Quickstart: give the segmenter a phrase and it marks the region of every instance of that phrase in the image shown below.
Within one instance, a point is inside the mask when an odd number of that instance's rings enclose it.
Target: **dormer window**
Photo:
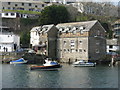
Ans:
[[[76,33],[75,29],[74,31],[72,31],[73,34],[77,34]]]
[[[68,32],[69,31],[66,31],[66,35]]]
[[[83,26],[82,26],[78,29],[83,30]]]
[[[67,27],[66,30],[70,30],[70,27]]]
[[[81,29],[80,34],[83,34],[83,30],[82,31]]]
[[[60,31],[64,31],[64,29],[63,28],[59,28]]]
[[[79,26],[81,27],[78,29],[83,30],[86,28],[84,26]]]
[[[76,27],[73,27],[73,30],[76,30]]]
[[[60,36],[62,33],[62,31],[59,31]]]

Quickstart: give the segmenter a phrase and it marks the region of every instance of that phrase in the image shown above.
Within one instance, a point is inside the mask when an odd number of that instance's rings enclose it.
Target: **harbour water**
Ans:
[[[95,67],[74,67],[68,64],[63,64],[63,67],[58,71],[46,71],[34,70],[30,70],[30,65],[25,65],[27,64],[21,65],[16,65],[2,64],[0,65],[2,68],[2,88],[118,88],[118,71],[119,67],[118,66],[112,67],[107,66],[109,65],[99,65]]]

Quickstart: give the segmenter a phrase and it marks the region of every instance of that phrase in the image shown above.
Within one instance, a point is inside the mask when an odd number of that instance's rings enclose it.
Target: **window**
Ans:
[[[29,7],[30,6],[33,4],[29,3]]]
[[[86,52],[86,50],[83,51]]]
[[[64,49],[64,52],[66,52],[66,49]]]
[[[39,6],[35,5],[36,8]]]
[[[71,45],[71,47],[74,47],[76,45]]]
[[[42,7],[44,7],[44,4],[42,4]]]
[[[71,46],[73,49],[75,45],[75,41],[73,40],[71,40]]]
[[[66,31],[66,34],[68,34],[68,31]]]
[[[9,6],[8,9],[11,9]]]
[[[71,40],[71,43],[74,43],[74,40]]]
[[[8,16],[8,13],[5,13],[6,16]]]
[[[8,2],[8,6],[9,5],[12,3]]]
[[[32,8],[30,8],[29,11],[34,11],[34,9]]]
[[[68,48],[68,53],[70,51]]]
[[[75,50],[73,49],[71,49],[71,52],[75,52]]]
[[[101,43],[97,42],[96,45],[99,45]]]
[[[79,41],[80,44],[82,44],[82,41]]]
[[[19,8],[20,10],[24,10],[24,8]]]
[[[109,48],[113,48],[113,45],[110,45]]]
[[[16,3],[15,6],[18,6]]]
[[[109,50],[109,52],[114,52],[111,50]]]
[[[82,52],[82,49],[79,49],[79,52]]]
[[[13,10],[15,10],[15,7],[13,7]]]
[[[22,3],[22,6],[24,6],[24,3]]]
[[[11,16],[14,16],[16,14],[12,13],[11,12]]]
[[[96,49],[96,53],[99,53],[99,51],[100,50]]]
[[[66,44],[66,41],[64,41],[64,44]]]
[[[66,45],[66,41],[64,41],[63,44]]]

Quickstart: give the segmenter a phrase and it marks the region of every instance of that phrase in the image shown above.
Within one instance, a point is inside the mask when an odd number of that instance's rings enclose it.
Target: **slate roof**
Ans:
[[[40,33],[46,33],[55,25],[52,24],[50,25],[46,25],[34,27],[31,29],[31,32],[35,32],[38,31]]]
[[[63,23],[59,24],[56,26],[59,30],[59,32],[71,32],[75,31],[78,32],[82,30],[83,31],[88,31],[94,26],[97,21],[98,23],[98,20],[94,20],[92,21],[78,22],[67,23]]]

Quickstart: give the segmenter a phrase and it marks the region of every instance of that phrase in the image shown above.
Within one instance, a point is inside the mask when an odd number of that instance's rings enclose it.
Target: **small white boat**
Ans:
[[[46,58],[45,62],[46,63],[42,65],[45,66],[50,66],[59,65],[59,63],[55,61],[51,61],[53,60],[50,58]]]
[[[96,63],[88,62],[83,61],[85,60],[79,60],[75,62],[74,62],[72,66],[76,66],[75,67],[79,66],[83,67],[81,66],[86,67],[92,67],[96,65]]]
[[[40,70],[57,70],[63,66],[61,65],[55,61],[53,61],[49,58],[48,57],[45,61],[45,62],[46,63],[41,66],[31,66],[31,70],[39,69]]]
[[[28,62],[29,61],[22,59],[24,58],[20,58],[20,59],[14,61],[10,61],[10,64],[24,64]]]

